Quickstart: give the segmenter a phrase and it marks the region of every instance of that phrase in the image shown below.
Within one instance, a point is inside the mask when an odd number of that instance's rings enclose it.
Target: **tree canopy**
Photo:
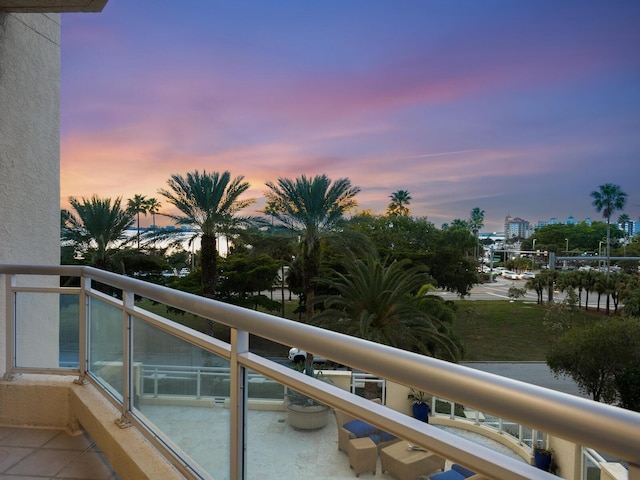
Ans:
[[[61,240],[75,245],[91,258],[90,263],[99,268],[110,269],[111,259],[127,238],[125,232],[134,222],[133,213],[121,207],[122,198],[118,196],[114,201],[110,198],[102,198],[94,195],[90,198],[83,198],[79,200],[75,197],[69,197],[69,202],[75,213],[65,210],[61,211]]]
[[[314,301],[324,307],[313,316],[313,322],[318,325],[369,340],[420,353],[455,361],[460,358],[460,350],[449,324],[454,314],[447,315],[441,298],[426,300],[424,293],[430,279],[424,266],[415,265],[408,259],[386,262],[371,254],[365,259],[352,258],[347,260],[347,273],[335,272],[334,279],[321,279],[338,293],[318,297]]]
[[[583,393],[590,394],[595,401],[614,402],[618,396],[618,388],[615,377],[632,366],[636,366],[640,358],[640,320],[632,318],[621,319],[614,318],[596,322],[590,327],[579,329],[570,329],[551,345],[547,357],[547,363],[554,374],[558,375],[565,374],[571,376]]]
[[[216,236],[229,225],[244,221],[245,217],[238,217],[238,212],[254,203],[255,199],[240,199],[241,195],[249,188],[249,183],[244,181],[244,176],[239,176],[232,179],[229,171],[208,173],[206,171],[200,172],[196,170],[183,176],[175,173],[167,182],[169,189],[160,189],[159,193],[165,197],[169,203],[177,208],[180,213],[165,215],[174,220],[177,224],[198,227],[202,235],[201,244],[201,257],[203,292],[205,296],[214,297],[218,279]]]
[[[311,179],[303,175],[294,179],[280,177],[276,183],[267,182],[268,191],[265,193],[270,214],[284,226],[300,234],[301,238],[300,246],[302,257],[302,277],[306,306],[306,317],[309,321],[313,314],[313,299],[315,288],[315,282],[320,270],[320,245],[322,236],[336,228],[338,224],[343,218],[344,214],[357,205],[355,197],[361,188],[352,186],[349,179],[343,178],[333,181],[325,175],[317,175]]]

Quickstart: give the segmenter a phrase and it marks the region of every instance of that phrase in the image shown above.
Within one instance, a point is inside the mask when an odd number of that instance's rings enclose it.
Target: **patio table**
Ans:
[[[436,471],[444,469],[445,464],[445,460],[434,453],[412,447],[407,442],[401,441],[384,448],[380,451],[381,465],[382,472],[388,472],[401,480],[414,480],[421,475],[427,475]]]

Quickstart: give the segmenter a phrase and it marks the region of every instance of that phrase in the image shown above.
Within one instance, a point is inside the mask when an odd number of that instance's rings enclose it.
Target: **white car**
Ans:
[[[521,276],[522,279],[527,280],[535,278],[535,273],[531,272],[524,272]]]
[[[520,279],[520,275],[515,272],[506,270],[502,274],[502,276],[508,279],[516,280]]]
[[[293,362],[296,363],[304,362],[306,360],[307,354],[305,351],[294,347],[289,350],[288,359]]]
[[[296,363],[305,362],[307,357],[307,352],[298,348],[294,347],[289,350],[288,358],[291,362]],[[313,360],[314,363],[326,363],[328,359],[314,355]]]

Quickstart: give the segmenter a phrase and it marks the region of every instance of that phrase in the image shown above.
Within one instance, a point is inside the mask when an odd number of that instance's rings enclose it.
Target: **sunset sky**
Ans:
[[[359,207],[383,214],[392,192],[402,189],[410,191],[412,215],[425,216],[438,226],[455,218],[467,219],[474,206],[485,210],[485,231],[501,231],[505,215],[523,217],[533,223],[553,217],[602,218],[591,205],[590,193],[603,183],[618,183],[629,196],[626,211],[635,221],[640,214],[640,2],[633,1],[353,0],[224,0],[110,0],[101,14],[63,14],[62,19],[62,87],[61,206],[66,209],[68,196],[130,197],[139,193],[166,203],[157,192],[172,174],[206,170],[245,176],[258,202],[245,213],[252,214],[264,207],[265,180],[323,173],[334,179],[347,177],[360,188]]]

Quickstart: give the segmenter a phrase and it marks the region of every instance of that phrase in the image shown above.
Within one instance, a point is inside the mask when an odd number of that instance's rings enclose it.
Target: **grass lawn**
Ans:
[[[543,322],[547,307],[519,301],[513,302],[498,300],[454,301],[458,308],[454,329],[461,339],[465,348],[464,361],[545,361],[547,347],[557,333],[552,332]],[[166,306],[153,304],[146,299],[138,304],[143,308],[199,331],[206,331],[206,323],[205,319],[186,313],[167,312]],[[251,337],[250,345],[253,352],[267,356],[286,356],[289,346],[280,345],[260,338]],[[594,312],[580,312],[570,321],[574,328],[593,322],[599,316]],[[225,341],[229,341],[229,328],[217,323],[215,327],[216,338]],[[297,302],[286,302],[286,314],[288,318],[297,319],[299,315],[292,312],[297,306]]]
[[[465,361],[545,361],[547,346],[558,333],[552,332],[543,322],[548,307],[519,301],[513,302],[498,300],[480,300],[476,301],[462,300],[455,302],[458,308],[454,329],[461,339],[465,347]],[[572,327],[577,328],[592,322],[598,317],[595,313],[580,311],[571,320]]]

